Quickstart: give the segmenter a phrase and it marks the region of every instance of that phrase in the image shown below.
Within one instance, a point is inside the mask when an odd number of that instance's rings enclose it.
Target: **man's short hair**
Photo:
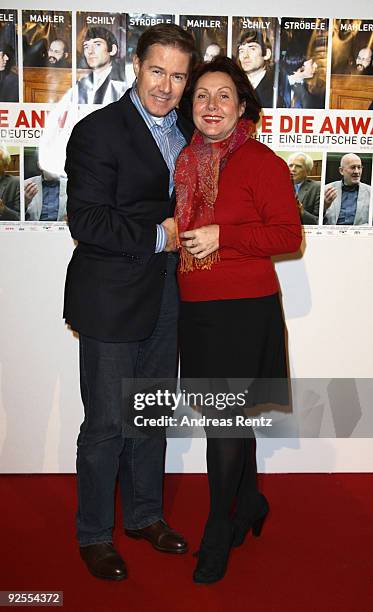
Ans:
[[[237,52],[241,46],[245,44],[256,43],[261,47],[262,55],[265,56],[268,48],[271,52],[271,45],[265,41],[263,34],[261,30],[245,30],[242,34],[238,42],[237,47]]]
[[[2,159],[6,167],[9,166],[9,165],[11,161],[11,156],[6,145],[1,143],[0,146],[0,152],[2,155]]]
[[[288,165],[297,157],[302,157],[304,161],[304,165],[308,175],[312,170],[314,165],[314,161],[313,160],[308,154],[301,152],[295,152],[289,156],[287,161]]]
[[[192,34],[175,24],[170,24],[160,23],[146,29],[140,37],[137,44],[136,54],[141,63],[145,60],[149,49],[152,45],[157,44],[174,47],[179,50],[190,55],[190,63],[189,68],[191,72],[199,60],[199,55]]]
[[[117,54],[119,49],[117,40],[114,34],[108,29],[101,26],[93,26],[88,28],[84,36],[83,43],[89,40],[99,38],[104,40],[107,44],[108,51],[111,52],[114,44],[117,48],[117,53],[111,57],[115,58]]]
[[[361,158],[358,154],[354,153],[346,153],[340,158],[340,162],[339,163],[341,168],[346,161],[346,157],[347,158],[351,156],[357,157],[360,161],[362,165],[362,161]]]

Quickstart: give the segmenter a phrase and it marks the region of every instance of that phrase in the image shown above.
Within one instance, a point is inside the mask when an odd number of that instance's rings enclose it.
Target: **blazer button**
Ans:
[[[165,277],[167,276],[167,270],[163,270],[161,274]]]

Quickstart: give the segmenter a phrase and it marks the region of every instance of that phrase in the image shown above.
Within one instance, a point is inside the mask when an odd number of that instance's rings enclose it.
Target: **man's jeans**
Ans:
[[[123,379],[144,378],[175,378],[177,371],[177,335],[178,297],[175,273],[177,258],[174,254],[168,254],[168,272],[166,276],[161,308],[156,327],[150,337],[143,341],[123,343],[106,343],[80,335],[80,367],[81,391],[85,412],[85,416],[78,439],[77,466],[78,496],[77,535],[81,546],[112,540],[112,531],[114,524],[114,500],[116,483],[118,476],[124,515],[124,526],[129,529],[143,528],[163,518],[162,500],[165,442],[164,436],[154,435],[147,437],[130,438],[123,417]]]

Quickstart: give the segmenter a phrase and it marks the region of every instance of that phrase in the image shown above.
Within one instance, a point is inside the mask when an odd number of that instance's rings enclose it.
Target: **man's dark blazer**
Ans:
[[[255,89],[255,91],[260,101],[263,108],[273,108],[273,98],[274,92],[273,88],[274,82],[274,75],[272,70],[267,69],[264,76]]]
[[[75,126],[67,146],[66,172],[68,177],[67,191],[68,195],[67,212],[71,235],[78,243],[68,267],[65,289],[64,317],[73,329],[85,335],[107,342],[126,342],[144,339],[152,333],[159,313],[166,271],[167,253],[155,254],[156,225],[174,214],[175,198],[169,198],[169,170],[150,131],[133,104],[128,91],[120,100],[87,116]],[[177,124],[188,142],[194,128],[179,115]]]
[[[299,200],[303,204],[302,223],[305,224],[318,224],[319,220],[320,194],[320,182],[309,179],[306,179],[301,186],[297,195]]]
[[[18,221],[20,218],[20,186],[19,177],[8,175],[2,175],[0,178],[0,198],[3,202],[4,206],[2,213],[0,213],[0,220],[5,221]]]

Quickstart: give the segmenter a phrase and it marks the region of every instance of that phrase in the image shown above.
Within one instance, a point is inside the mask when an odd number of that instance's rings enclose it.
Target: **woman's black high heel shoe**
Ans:
[[[236,515],[234,518],[234,536],[232,544],[232,547],[236,547],[241,546],[244,542],[247,534],[251,529],[253,537],[260,537],[264,523],[269,510],[269,505],[267,500],[264,495],[260,494],[260,503],[261,507],[257,514],[253,517],[243,519]]]
[[[206,525],[205,531],[198,554],[198,562],[193,574],[193,581],[199,584],[210,584],[221,580],[225,575],[230,552],[234,535],[233,523],[229,520],[213,521]]]

